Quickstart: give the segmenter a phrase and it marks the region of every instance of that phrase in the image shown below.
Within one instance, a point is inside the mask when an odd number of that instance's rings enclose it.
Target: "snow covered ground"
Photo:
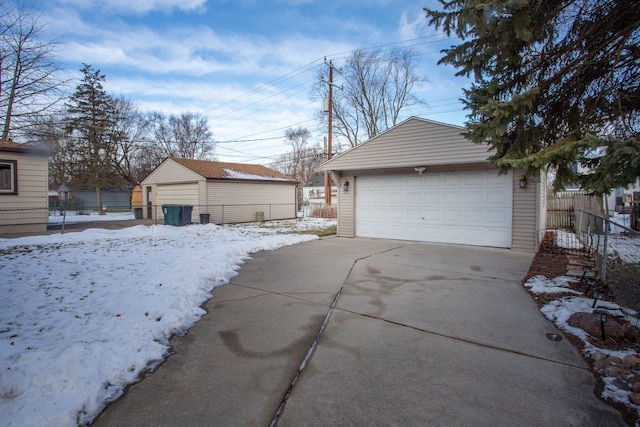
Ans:
[[[135,382],[142,371],[160,362],[166,355],[170,335],[183,333],[204,314],[201,304],[211,297],[213,288],[228,282],[251,253],[318,239],[315,235],[285,234],[294,231],[335,225],[335,220],[269,222],[270,229],[253,224],[238,226],[194,225],[186,227],[156,225],[148,227],[140,225],[120,230],[90,229],[86,231],[0,240],[0,395],[0,426],[74,426],[91,421],[107,403],[120,395],[127,384]],[[98,215],[89,215],[90,221],[100,219]]]
[[[50,215],[49,218],[49,224],[58,224],[63,222],[68,223],[93,222],[94,221],[110,221],[133,220],[135,215],[131,212],[108,212],[104,215],[101,215],[97,212],[89,212],[88,214],[80,215],[74,212],[69,212],[64,216],[58,214]]]

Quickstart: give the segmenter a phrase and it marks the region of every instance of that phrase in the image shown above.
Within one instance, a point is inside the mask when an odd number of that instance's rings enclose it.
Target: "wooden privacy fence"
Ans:
[[[597,215],[604,216],[604,211],[601,199],[587,192],[560,192],[547,197],[547,229],[573,229],[575,220],[574,211],[580,209]]]

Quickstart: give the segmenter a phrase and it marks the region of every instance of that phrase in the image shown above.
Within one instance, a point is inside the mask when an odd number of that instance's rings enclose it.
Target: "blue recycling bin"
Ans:
[[[164,224],[167,225],[177,226],[180,225],[181,207],[178,205],[162,205],[162,209],[164,220]]]
[[[179,225],[183,226],[192,224],[192,219],[191,221],[193,206],[191,205],[181,205],[180,208],[179,221]]]

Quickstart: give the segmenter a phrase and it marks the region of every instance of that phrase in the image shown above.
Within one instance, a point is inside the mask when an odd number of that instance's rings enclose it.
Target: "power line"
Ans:
[[[265,84],[263,84],[243,94],[222,103],[217,106],[204,111],[209,112],[227,106],[272,87],[276,84],[284,82],[312,69],[323,59],[318,58],[310,62]],[[389,49],[383,49],[382,52],[392,50],[396,47],[391,47],[421,40],[427,40],[437,38],[437,40],[433,40],[410,44],[405,47],[413,47],[442,42],[443,41],[453,39],[453,37],[442,38],[440,35],[432,35],[406,40],[400,41],[362,48],[364,50],[372,50],[386,47]],[[211,117],[210,119],[220,118],[257,104],[278,95],[279,94],[273,94],[267,97],[237,108],[231,111]],[[351,51],[327,55],[327,58],[340,59],[347,58]],[[417,56],[439,52],[437,51],[415,54]],[[287,89],[288,90],[309,83],[304,82]]]

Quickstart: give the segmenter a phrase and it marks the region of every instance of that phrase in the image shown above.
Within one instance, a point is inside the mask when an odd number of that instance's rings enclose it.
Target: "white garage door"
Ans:
[[[198,183],[191,183],[187,184],[166,184],[157,186],[156,203],[158,205],[157,212],[157,216],[158,220],[162,220],[164,217],[162,212],[161,205],[166,204],[191,205],[193,206],[192,213],[192,220],[197,220],[199,213],[198,201],[199,197]]]
[[[372,237],[499,247],[510,247],[512,222],[512,174],[498,176],[495,171],[468,171],[423,174],[366,176],[356,177],[356,236]]]

